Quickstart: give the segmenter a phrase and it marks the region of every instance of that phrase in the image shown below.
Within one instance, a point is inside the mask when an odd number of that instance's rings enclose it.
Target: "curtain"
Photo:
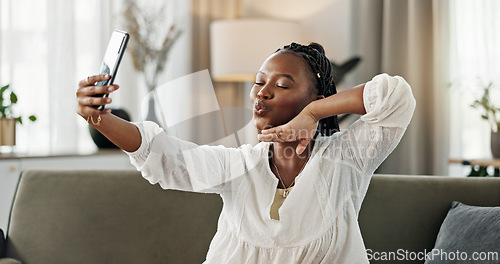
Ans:
[[[31,124],[25,120],[25,125],[18,126],[16,152],[34,155],[40,155],[91,153],[98,150],[90,136],[87,123],[75,113],[75,93],[79,79],[98,73],[111,33],[114,29],[123,29],[122,0],[105,1],[97,0],[0,0],[0,84],[4,85],[9,83],[20,99],[16,111],[26,117],[34,113],[39,120]],[[164,15],[177,18],[183,33],[171,50],[167,63],[166,70],[160,78],[160,84],[191,73],[191,28],[190,1],[175,1],[173,8],[167,8]],[[122,88],[112,95],[113,102],[110,108],[121,108],[127,111],[134,122],[144,120],[146,111],[143,97],[147,99],[147,90],[140,74],[133,69],[131,57],[126,53],[123,59],[115,81]],[[182,96],[180,92],[175,96]]]
[[[86,129],[86,124],[75,115],[75,92],[78,80],[99,70],[100,62],[111,31],[110,9],[112,5],[110,1],[66,0],[41,0],[37,1],[21,0],[0,0],[0,83],[5,86],[8,82],[19,97],[16,112],[25,117],[23,126],[18,125],[16,151],[23,153],[43,153],[88,151],[95,148]],[[26,117],[31,114],[35,114],[39,120],[33,123],[28,122]]]
[[[352,34],[353,54],[359,54],[363,61],[350,77],[350,83],[356,83],[365,82],[377,74],[384,72],[393,75],[403,76],[410,84],[417,102],[417,107],[412,120],[400,144],[380,167],[377,173],[424,174],[447,174],[448,142],[448,122],[449,118],[447,88],[448,72],[446,51],[448,39],[447,1],[437,0],[357,0],[352,2],[352,20],[353,30]]]

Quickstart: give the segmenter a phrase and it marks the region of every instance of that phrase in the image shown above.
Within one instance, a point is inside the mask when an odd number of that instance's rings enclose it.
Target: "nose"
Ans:
[[[268,99],[272,98],[272,93],[267,85],[266,85],[262,87],[260,87],[262,88],[258,91],[257,96],[259,99]]]

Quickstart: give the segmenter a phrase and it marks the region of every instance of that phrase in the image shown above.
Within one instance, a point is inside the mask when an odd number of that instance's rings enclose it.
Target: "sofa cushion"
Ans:
[[[157,185],[152,185],[141,177],[140,172],[129,170],[121,171],[117,170],[87,171],[43,170],[38,171],[28,170],[22,173],[14,201],[8,233],[6,252],[6,257],[18,259],[23,263],[47,264],[62,263],[80,264],[97,263],[201,263],[205,258],[211,240],[216,232],[218,217],[223,206],[219,195],[192,193],[162,189]]]
[[[455,263],[462,260],[470,260],[478,258],[486,263],[499,263],[500,247],[500,207],[486,207],[472,206],[454,201],[447,215],[440,228],[434,248],[429,255],[426,263]]]
[[[0,260],[0,264],[22,264],[21,262],[15,259],[9,258],[3,258],[1,259]]]
[[[441,226],[453,201],[460,201],[467,204],[472,204],[480,206],[500,206],[500,178],[494,177],[459,177],[437,176],[403,175],[374,175],[371,182],[359,214],[359,222],[361,231],[366,248],[372,252],[380,254],[385,252],[392,253],[402,250],[406,258],[406,251],[410,254],[423,254],[431,251],[434,246]],[[397,260],[389,261],[371,259],[370,264],[403,263]],[[424,263],[425,255],[421,259],[411,260],[407,257],[405,263]]]

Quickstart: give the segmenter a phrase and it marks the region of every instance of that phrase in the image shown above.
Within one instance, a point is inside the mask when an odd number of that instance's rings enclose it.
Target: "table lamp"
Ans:
[[[255,75],[265,59],[278,49],[292,42],[303,43],[304,39],[300,25],[297,23],[285,21],[266,19],[235,19],[231,20],[221,20],[213,22],[210,29],[211,61],[211,73],[213,81],[226,82],[253,82],[255,79]]]

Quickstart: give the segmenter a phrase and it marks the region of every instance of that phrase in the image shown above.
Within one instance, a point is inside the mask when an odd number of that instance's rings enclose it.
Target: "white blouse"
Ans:
[[[219,146],[201,146],[169,136],[153,122],[136,123],[142,136],[142,144],[138,150],[129,154],[132,163],[151,184],[159,183],[162,188],[207,193],[219,193],[223,200],[223,207],[218,224],[218,229],[212,241],[204,263],[369,263],[357,220],[360,208],[372,175],[376,169],[398,144],[408,125],[415,109],[415,100],[408,84],[402,77],[380,74],[365,84],[363,96],[366,113],[346,130],[327,137],[318,137],[308,161],[301,173],[297,177],[294,187],[279,210],[279,220],[271,219],[270,208],[275,196],[278,180],[271,171],[268,158],[270,143],[262,142],[255,146],[243,145],[236,149]]]

